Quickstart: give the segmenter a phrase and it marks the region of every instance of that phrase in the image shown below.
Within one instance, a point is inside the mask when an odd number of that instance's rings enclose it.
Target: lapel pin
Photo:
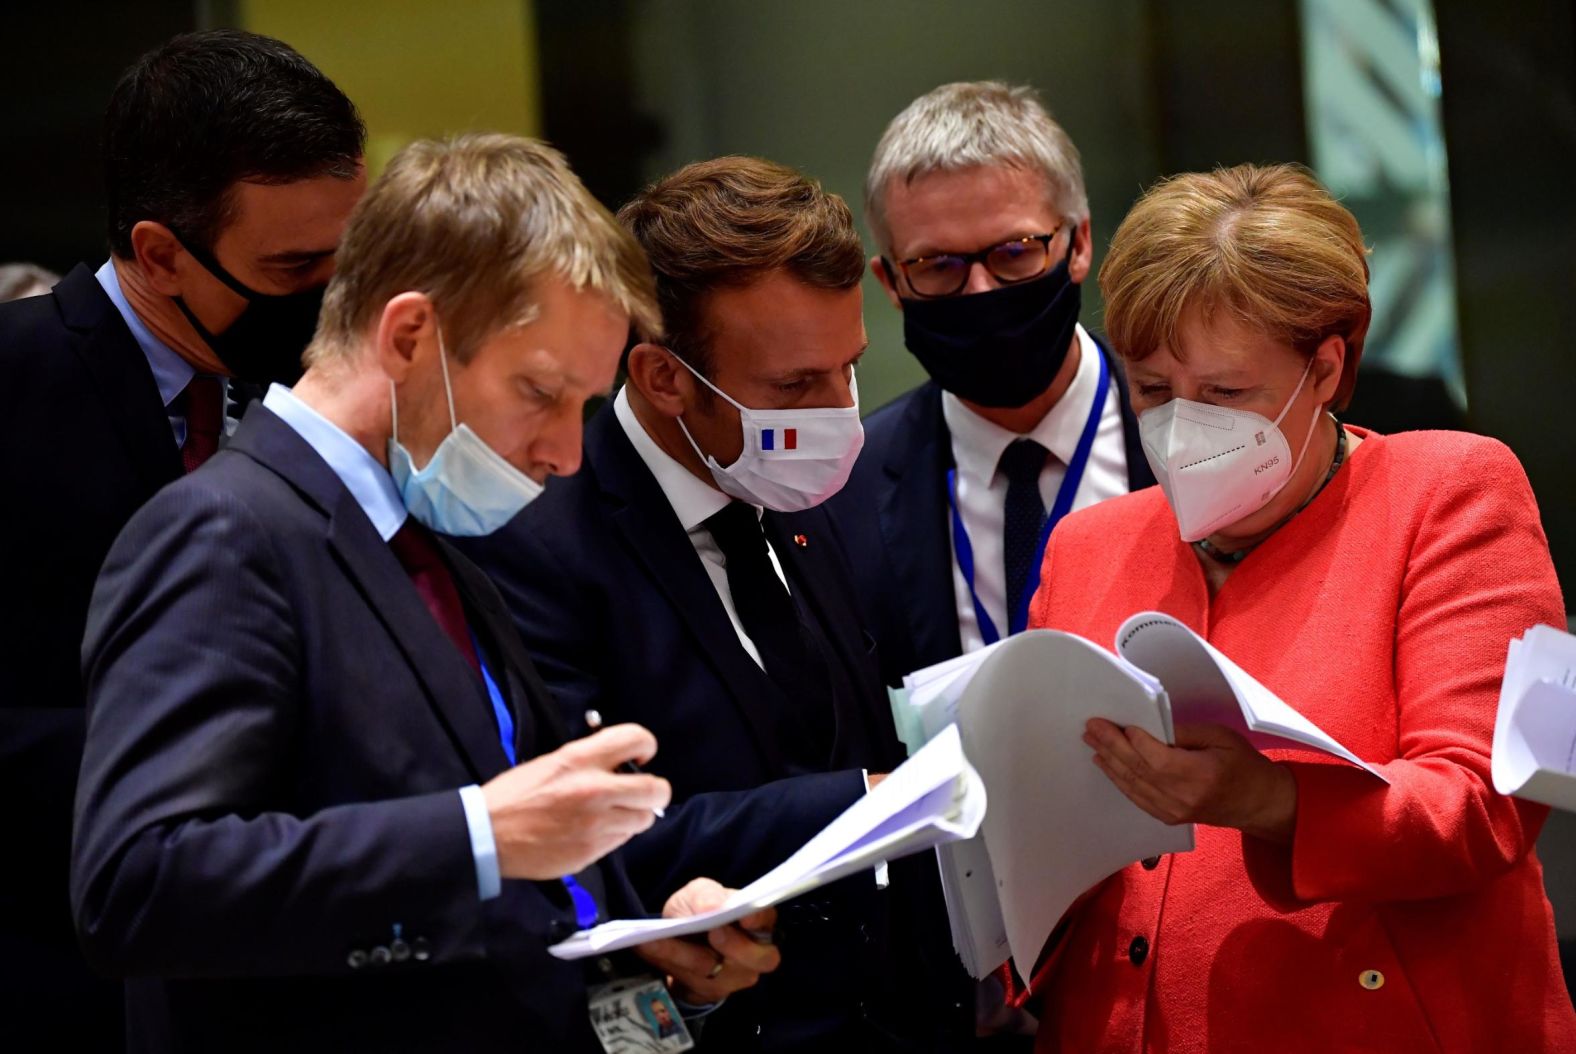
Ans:
[[[796,545],[802,549],[807,548],[808,546],[808,536],[802,533],[793,535],[793,539]]]

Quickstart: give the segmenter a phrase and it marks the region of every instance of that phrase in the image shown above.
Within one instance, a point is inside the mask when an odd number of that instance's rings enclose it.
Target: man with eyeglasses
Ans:
[[[878,637],[884,677],[895,686],[906,673],[978,648],[1023,629],[1049,531],[1064,513],[1152,484],[1117,360],[1078,323],[1080,284],[1091,272],[1092,242],[1078,151],[1028,87],[972,81],[944,85],[917,99],[890,123],[876,149],[866,182],[866,218],[880,250],[870,266],[904,320],[905,343],[931,378],[867,418],[865,447],[849,484],[831,505],[847,542],[858,588]],[[981,998],[982,1018],[1001,1005],[999,992]],[[1000,1010],[993,1026],[1012,1030],[1012,1016]]]
[[[1023,628],[1049,529],[1067,512],[1152,483],[1117,362],[1078,322],[1081,283],[1091,273],[1092,241],[1078,151],[1029,88],[991,81],[946,84],[917,99],[890,123],[876,149],[866,184],[866,216],[880,252],[870,264],[894,306],[903,311],[905,342],[931,379],[868,417],[866,446],[849,485],[835,503],[880,634],[884,673],[894,685],[908,672],[977,648]]]

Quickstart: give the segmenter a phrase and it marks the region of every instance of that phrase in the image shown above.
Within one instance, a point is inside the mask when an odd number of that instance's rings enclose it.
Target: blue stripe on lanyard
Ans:
[[[511,766],[517,763],[517,755],[515,747],[515,725],[513,716],[494,677],[491,673],[478,640],[472,631],[471,637],[478,659],[483,679],[494,713],[503,750]],[[577,925],[581,929],[588,929],[596,925],[599,915],[595,897],[571,876],[564,876],[561,880],[569,894],[574,907]]]
[[[1097,350],[1099,373],[1097,392],[1072,459],[1069,463],[1039,539],[1031,587],[1024,590],[1017,609],[1009,613],[1008,634],[1020,632],[1027,627],[1029,605],[1040,584],[1044,555],[1051,532],[1071,508],[1085,472],[1108,393],[1109,371],[1103,354]],[[975,570],[973,552],[960,512],[957,497],[956,468],[948,470],[946,481],[951,515],[955,558],[968,586],[983,641],[987,646],[1000,640],[1000,632],[984,608],[975,586]]]
[[[584,931],[595,926],[599,917],[596,902],[591,893],[578,883],[573,876],[565,875],[561,880],[572,900],[575,912],[577,926]]]
[[[503,751],[511,767],[517,763],[515,743],[515,727],[514,718],[499,687],[489,669],[482,649],[474,633],[470,634],[486,689],[494,714]]]

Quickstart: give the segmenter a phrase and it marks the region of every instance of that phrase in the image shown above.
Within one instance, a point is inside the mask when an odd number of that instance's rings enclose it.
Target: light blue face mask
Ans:
[[[442,441],[425,467],[416,471],[409,453],[398,441],[397,397],[391,380],[392,435],[388,447],[389,470],[409,514],[433,531],[452,536],[476,536],[489,534],[501,528],[542,492],[544,487],[516,468],[456,419],[445,350],[440,329],[438,338],[440,358],[452,430]]]

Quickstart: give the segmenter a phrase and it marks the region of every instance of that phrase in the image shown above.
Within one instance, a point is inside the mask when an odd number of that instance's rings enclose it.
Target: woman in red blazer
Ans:
[[[1151,608],[1176,616],[1386,776],[1390,784],[1328,756],[1289,750],[1258,751],[1220,726],[1178,726],[1175,746],[1096,720],[1086,732],[1096,763],[1138,807],[1170,823],[1198,823],[1195,851],[1133,865],[1094,889],[1074,908],[1036,973],[1041,1051],[1576,1051],[1576,1020],[1558,962],[1553,923],[1533,845],[1547,810],[1495,794],[1490,781],[1491,734],[1508,639],[1536,623],[1564,624],[1564,608],[1529,483],[1513,454],[1493,439],[1443,431],[1384,436],[1340,424],[1328,413],[1348,401],[1370,314],[1364,246],[1355,219],[1301,168],[1245,166],[1170,180],[1149,191],[1119,228],[1100,274],[1110,337],[1126,364],[1147,457],[1163,485],[1099,504],[1065,519],[1050,539],[1031,623],[1109,642],[1126,616]]]

